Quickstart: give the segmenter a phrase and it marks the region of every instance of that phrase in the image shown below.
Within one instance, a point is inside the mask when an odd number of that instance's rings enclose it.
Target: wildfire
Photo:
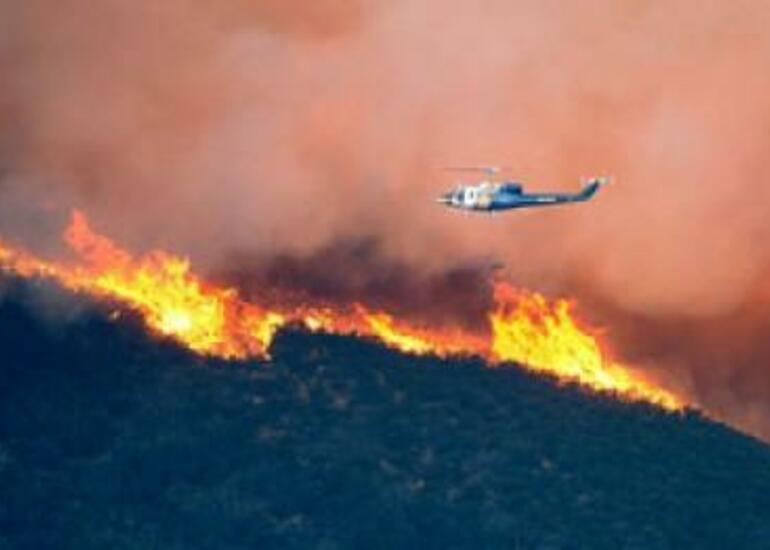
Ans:
[[[364,336],[376,339],[388,346],[412,354],[461,355],[480,355],[493,363],[516,362],[536,371],[549,373],[562,380],[577,382],[601,391],[609,391],[630,399],[644,399],[669,409],[681,408],[684,404],[675,395],[648,382],[638,374],[608,359],[596,335],[574,320],[569,302],[561,300],[550,302],[539,294],[520,290],[500,281],[495,284],[495,309],[489,314],[490,335],[482,335],[456,329],[416,326],[382,311],[371,310],[363,305],[283,307],[279,304],[266,305],[243,300],[235,290],[208,283],[193,273],[187,260],[159,250],[136,258],[104,237],[92,231],[83,215],[76,211],[63,237],[78,260],[71,263],[42,260],[22,250],[0,244],[0,267],[26,277],[37,276],[52,278],[71,290],[122,301],[139,312],[151,330],[175,339],[197,353],[228,358],[265,357],[277,330],[289,323],[302,323],[311,330]]]
[[[503,282],[498,282],[495,287],[495,309],[489,316],[494,337],[491,350],[493,359],[501,361],[514,361],[536,371],[548,373],[562,380],[577,382],[599,390],[650,401],[670,409],[683,408],[683,402],[673,394],[656,387],[636,373],[607,358],[608,354],[603,352],[597,335],[578,325],[571,313],[572,304],[565,300],[549,302],[540,294],[520,291]]]

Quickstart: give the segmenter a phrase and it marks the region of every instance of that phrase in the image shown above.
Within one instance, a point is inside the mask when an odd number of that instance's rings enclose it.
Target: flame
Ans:
[[[578,325],[571,312],[574,304],[562,299],[549,303],[542,295],[518,290],[504,282],[498,282],[495,287],[495,309],[489,316],[493,334],[492,357],[499,361],[515,361],[535,371],[549,373],[561,380],[577,382],[601,391],[607,391],[653,402],[671,410],[683,407],[682,401],[673,394],[656,387],[637,374],[607,358],[607,354],[602,351],[597,334]]]
[[[370,312],[359,304],[357,307],[369,330],[363,333],[371,336],[389,346],[404,352],[420,355],[432,354],[444,357],[464,355],[487,355],[488,345],[485,338],[458,330],[442,328],[427,328],[412,325],[383,312]]]
[[[149,327],[161,334],[174,337],[195,352],[231,358],[242,358],[251,355],[264,355],[277,329],[285,322],[278,312],[268,311],[240,300],[234,290],[220,288],[207,284],[192,273],[188,261],[161,251],[155,251],[136,259],[103,237],[92,232],[82,214],[75,212],[64,239],[81,260],[81,264],[72,266],[37,259],[24,252],[3,248],[0,258],[5,266],[24,276],[38,275],[54,278],[65,287],[78,291],[119,300],[128,304],[140,313]]]
[[[540,294],[517,289],[504,282],[495,282],[495,308],[489,315],[491,333],[486,335],[455,329],[420,326],[359,304],[348,306],[298,306],[266,305],[243,300],[234,289],[214,285],[196,276],[187,260],[159,250],[135,257],[103,236],[93,232],[84,216],[76,211],[63,237],[78,259],[73,263],[46,261],[17,248],[0,244],[0,267],[25,277],[38,276],[54,279],[69,289],[126,303],[141,314],[147,326],[157,333],[173,338],[196,353],[232,359],[267,356],[269,347],[277,331],[289,323],[302,323],[310,330],[370,337],[400,351],[421,355],[478,355],[493,363],[514,362],[539,372],[546,372],[561,380],[578,382],[599,391],[610,391],[624,398],[649,401],[668,409],[683,408],[683,401],[670,392],[646,380],[639,374],[609,359],[600,344],[599,334],[578,324],[571,313],[572,305],[564,299],[550,302]]]

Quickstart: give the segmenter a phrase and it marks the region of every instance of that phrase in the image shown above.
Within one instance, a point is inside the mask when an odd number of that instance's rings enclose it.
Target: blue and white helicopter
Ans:
[[[518,208],[540,207],[587,201],[592,198],[601,187],[609,182],[609,177],[599,177],[591,178],[585,181],[583,189],[576,193],[528,193],[524,191],[522,184],[514,181],[495,181],[503,169],[493,166],[482,166],[480,167],[466,167],[448,168],[448,170],[459,171],[480,172],[486,174],[486,178],[474,184],[459,184],[455,189],[440,196],[436,201],[449,207],[466,211],[493,212]]]

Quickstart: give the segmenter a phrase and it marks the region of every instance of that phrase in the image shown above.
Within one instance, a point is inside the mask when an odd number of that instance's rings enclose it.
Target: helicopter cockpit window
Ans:
[[[503,190],[508,193],[517,194],[522,192],[522,187],[520,184],[514,183],[507,183],[503,185]]]

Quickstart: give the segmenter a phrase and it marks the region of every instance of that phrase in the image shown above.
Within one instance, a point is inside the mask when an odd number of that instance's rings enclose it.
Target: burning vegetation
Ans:
[[[311,303],[290,307],[241,298],[236,290],[207,282],[193,273],[187,260],[160,250],[134,257],[91,229],[84,215],[76,211],[63,237],[76,256],[75,262],[47,261],[13,246],[0,244],[0,265],[6,270],[25,277],[40,276],[53,279],[72,290],[123,302],[139,312],[151,330],[176,340],[196,353],[230,359],[267,356],[270,345],[277,331],[288,324],[300,324],[310,330],[371,338],[406,353],[442,356],[463,355],[480,355],[492,364],[515,362],[535,371],[551,375],[562,381],[579,383],[595,390],[611,392],[624,399],[645,400],[674,411],[684,406],[683,400],[668,390],[658,387],[638,373],[612,360],[596,332],[576,320],[572,313],[573,305],[565,300],[550,301],[540,294],[518,289],[503,281],[494,282],[494,306],[488,314],[489,328],[486,334],[458,328],[450,329],[419,325],[358,303],[332,305]]]

